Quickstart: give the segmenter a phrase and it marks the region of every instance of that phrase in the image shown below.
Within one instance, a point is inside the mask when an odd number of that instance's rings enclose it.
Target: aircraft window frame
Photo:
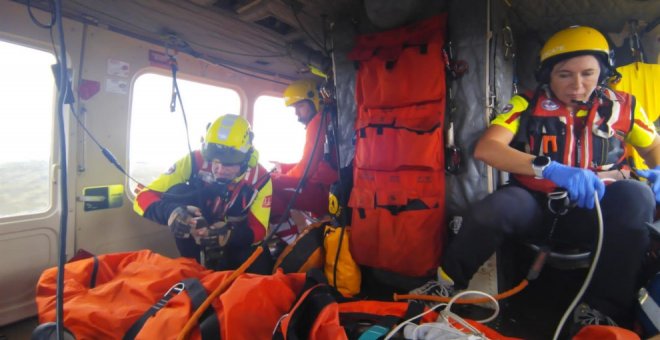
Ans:
[[[167,153],[166,157],[162,159],[163,164],[167,163],[167,165],[158,166],[158,172],[154,169],[152,179],[138,179],[142,185],[147,185],[159,175],[167,171],[170,166],[187,153],[188,147],[185,141],[185,133],[182,115],[180,109],[181,104],[177,98],[175,113],[170,112],[169,106],[172,90],[171,74],[164,69],[153,67],[148,67],[134,74],[131,84],[129,104],[127,135],[127,163],[126,170],[128,174],[135,178],[134,167],[135,156],[133,148],[134,142],[134,131],[136,85],[139,79],[146,75],[154,75],[168,78],[162,87],[168,89],[164,92],[167,99],[164,105],[165,109],[158,111],[168,114],[173,115],[180,124],[177,128],[180,134],[183,151],[169,152],[164,146],[157,150],[161,153]],[[208,117],[212,119],[204,124],[204,126],[222,114],[231,113],[244,115],[246,99],[245,94],[240,87],[211,79],[182,73],[178,71],[177,80],[190,131],[190,146],[193,151],[198,150],[201,146],[200,134],[196,134],[193,127],[195,119],[191,119],[191,114],[196,111],[195,106],[197,102],[194,95],[185,89],[185,83],[190,82],[205,86],[215,87],[222,90],[233,91],[238,99],[238,108],[236,112],[230,111],[223,112],[218,108]],[[131,201],[135,199],[137,183],[126,177],[126,194]]]
[[[24,141],[36,134],[41,135],[48,134],[47,138],[36,138],[34,140],[48,142],[48,146],[41,149],[45,156],[33,161],[46,162],[45,169],[40,170],[36,177],[47,176],[45,180],[40,181],[46,184],[40,190],[45,189],[47,197],[45,204],[36,209],[15,211],[11,213],[0,215],[0,221],[22,221],[49,216],[59,210],[60,204],[58,196],[59,190],[54,184],[58,181],[55,177],[58,173],[55,167],[58,163],[59,156],[56,126],[56,116],[57,94],[56,85],[51,69],[51,65],[56,63],[56,57],[50,45],[45,43],[40,43],[36,41],[28,41],[0,35],[0,43],[7,44],[41,53],[43,58],[52,57],[47,61],[43,60],[47,65],[48,81],[35,81],[35,77],[24,74],[20,76],[30,81],[28,100],[21,100],[28,105],[48,105],[48,107],[36,108],[30,112],[41,112],[43,108],[44,114],[38,117],[30,119],[26,131],[19,133]],[[35,97],[35,87],[41,84],[45,87],[40,90],[50,92],[38,101]],[[30,196],[26,205],[34,208],[35,202],[34,197]],[[22,187],[34,190],[34,181],[30,180],[28,185]],[[10,107],[11,115],[24,117],[24,114],[18,114]],[[12,202],[22,195],[11,195]],[[35,65],[31,63],[29,70],[35,70]],[[18,158],[14,161],[27,161],[27,159]],[[18,180],[14,179],[9,182],[18,184]],[[5,145],[16,145],[16,143],[1,143]],[[16,88],[16,82],[12,82],[12,88]],[[21,167],[21,173],[25,173],[25,167]],[[45,96],[50,96],[50,100],[45,100]],[[50,90],[46,89],[47,84],[50,84]],[[34,125],[38,122],[44,126]],[[21,192],[25,195],[30,195],[30,193]],[[5,157],[7,153],[0,151]],[[1,171],[6,174],[6,168]],[[3,185],[3,191],[8,189]],[[11,130],[16,130],[15,125]],[[65,115],[69,112],[65,109]]]
[[[280,126],[288,128],[285,133],[276,128],[273,128],[273,124],[266,124],[269,128],[267,136],[269,136],[268,143],[259,143],[264,135],[259,126],[257,121],[259,113],[257,112],[259,99],[263,97],[267,97],[283,99],[282,92],[265,91],[257,94],[253,102],[252,125],[255,137],[255,147],[259,153],[259,163],[270,171],[274,165],[269,161],[275,161],[287,164],[292,164],[297,163],[302,159],[306,138],[306,130],[304,125],[298,121],[293,108],[284,107],[280,109],[287,112],[263,113],[274,115],[277,117],[283,114],[287,115],[290,114],[290,117],[285,119]],[[292,146],[298,148],[297,157],[293,157],[289,159],[280,157],[270,157],[271,152],[266,148],[262,147],[265,145],[272,147],[290,148]],[[278,143],[278,137],[285,136],[292,137],[291,128],[298,131],[294,133],[292,138],[282,144]],[[275,120],[281,120],[280,117]],[[296,140],[296,134],[299,140]]]

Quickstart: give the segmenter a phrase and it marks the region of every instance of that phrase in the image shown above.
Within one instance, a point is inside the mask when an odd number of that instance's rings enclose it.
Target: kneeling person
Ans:
[[[220,117],[209,127],[201,150],[196,150],[180,159],[165,173],[161,175],[138,194],[134,203],[134,210],[140,215],[170,228],[181,256],[193,258],[200,262],[200,251],[204,256],[204,263],[208,268],[220,270],[237,268],[250,255],[254,244],[262,240],[266,234],[270,212],[272,185],[268,172],[257,163],[258,155],[252,144],[253,135],[249,123],[242,117],[228,114]]]

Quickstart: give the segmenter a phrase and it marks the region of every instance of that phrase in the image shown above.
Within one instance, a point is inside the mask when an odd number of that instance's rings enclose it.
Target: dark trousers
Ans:
[[[644,223],[652,221],[655,207],[654,195],[648,186],[636,181],[624,180],[607,185],[604,197],[600,202],[604,226],[604,237],[601,255],[591,283],[585,294],[584,302],[606,314],[618,322],[624,322],[631,317],[643,259],[649,245],[649,233]],[[465,288],[476,271],[500,246],[505,239],[525,240],[542,240],[548,237],[553,217],[546,207],[545,198],[517,186],[509,186],[496,191],[472,206],[459,233],[449,245],[444,255],[442,267],[460,289]],[[576,207],[560,218],[553,234],[553,241],[565,244],[573,244],[592,250],[596,244],[597,234],[597,218],[596,211]]]

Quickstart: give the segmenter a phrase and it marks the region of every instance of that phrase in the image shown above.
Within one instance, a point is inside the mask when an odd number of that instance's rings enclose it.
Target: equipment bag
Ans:
[[[352,231],[350,241],[351,254],[358,264],[385,270],[404,275],[420,277],[434,273],[439,263],[444,243],[446,231],[445,222],[444,173],[427,171],[371,171],[355,169],[354,185],[348,205],[353,209],[352,218]]]
[[[65,265],[63,320],[65,326],[79,339],[121,338],[138,319],[175,284],[187,278],[200,279],[212,272],[199,265],[194,259],[185,258],[171,259],[146,250],[141,251],[110,254],[76,261]],[[40,323],[55,321],[57,268],[50,268],[43,272],[37,284],[36,301]]]
[[[289,312],[284,315],[274,332],[273,339],[282,340],[308,339],[313,340],[326,340],[357,339],[366,332],[373,332],[372,326],[378,326],[380,331],[389,329],[402,319],[406,312],[408,304],[376,301],[364,301],[342,302],[346,301],[338,292],[328,285],[322,273],[317,270],[312,270],[307,273],[307,277],[301,294]],[[423,311],[423,305],[415,303],[415,308],[411,308],[411,316]],[[425,320],[432,320],[434,315],[426,315]]]
[[[445,64],[442,49],[444,42],[446,19],[446,14],[441,14],[405,27],[377,33],[361,35],[357,37],[354,49],[349,53],[348,58],[355,61],[358,68],[356,80],[356,98],[358,106],[370,108],[379,107],[396,107],[437,100],[445,97]]]
[[[288,245],[283,251],[278,258],[273,269],[274,273],[279,267],[286,273],[304,273],[313,268],[323,268],[326,256],[323,244],[324,242],[324,227],[328,225],[328,221],[322,221],[308,226],[298,236],[295,241]]]
[[[356,122],[356,136],[355,167],[367,170],[393,171],[407,169],[415,169],[441,171],[444,167],[444,149],[442,123],[444,116],[444,101],[436,101],[429,103],[386,109],[370,109],[362,108]]]
[[[284,314],[273,333],[273,339],[282,340],[308,339],[312,340],[373,339],[381,339],[392,330],[397,324],[410,319],[412,324],[423,324],[433,322],[438,318],[438,313],[430,312],[419,318],[413,318],[424,312],[424,306],[417,302],[394,302],[359,300],[349,301],[341,297],[337,291],[328,286],[320,272],[312,269],[307,275],[303,290],[297,301],[288,313]],[[465,320],[490,339],[512,339],[504,336],[486,326],[471,320]]]
[[[272,332],[280,317],[289,310],[302,290],[305,279],[305,274],[285,274],[280,270],[272,275],[242,274],[232,284],[211,306],[212,311],[207,310],[202,316],[198,322],[202,331],[195,329],[190,335],[190,339],[206,339],[204,332],[208,330],[207,324],[215,325],[215,331],[220,334],[219,339],[235,339],[239,340],[266,339],[272,336]],[[195,311],[194,304],[186,294],[179,294],[171,299],[168,303],[146,322],[137,335],[136,339],[175,339]],[[209,294],[225,280],[232,272],[227,271],[212,273],[200,280],[205,290]]]
[[[351,229],[350,227],[335,227],[328,225],[325,229],[324,245],[326,256],[325,261],[324,272],[328,282],[344,296],[349,297],[355,296],[360,292],[361,280],[361,274],[360,269],[350,253],[349,244]]]

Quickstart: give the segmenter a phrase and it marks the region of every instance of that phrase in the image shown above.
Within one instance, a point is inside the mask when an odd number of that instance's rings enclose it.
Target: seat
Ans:
[[[544,247],[543,245],[531,242],[525,244],[537,254],[535,262],[543,261],[548,264],[554,266],[555,268],[567,270],[572,269],[586,268],[590,266],[591,251],[574,246],[562,246],[554,244],[550,244]],[[562,190],[548,193],[547,209],[555,215],[554,223],[569,211],[572,205],[568,197],[567,191]],[[554,231],[554,226],[552,226],[547,239],[551,241]],[[545,258],[540,258],[542,250],[546,252]],[[543,263],[541,263],[541,267],[536,269],[540,271]]]
[[[547,255],[546,260],[545,260],[547,264],[559,269],[568,270],[573,269],[586,268],[590,265],[591,259],[591,252],[587,250],[576,248],[551,248]],[[533,243],[527,243],[528,247],[537,254],[541,251],[541,246]]]

